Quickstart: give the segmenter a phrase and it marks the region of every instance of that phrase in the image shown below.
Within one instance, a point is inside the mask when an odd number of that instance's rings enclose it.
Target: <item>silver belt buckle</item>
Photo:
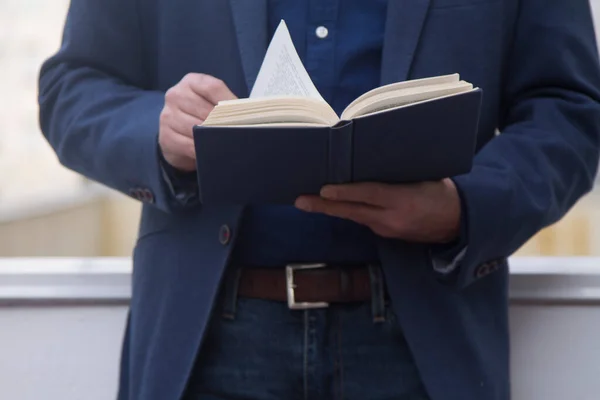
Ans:
[[[297,270],[301,270],[316,269],[326,267],[326,264],[292,264],[286,266],[286,283],[288,307],[293,310],[301,310],[321,308],[325,308],[329,306],[329,303],[325,302],[295,302],[295,291],[296,285],[294,281],[294,272]]]

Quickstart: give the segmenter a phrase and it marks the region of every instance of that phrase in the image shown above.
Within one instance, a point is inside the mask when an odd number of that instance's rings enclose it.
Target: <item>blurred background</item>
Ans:
[[[63,168],[39,131],[37,120],[37,76],[40,64],[58,48],[63,24],[68,4],[68,0],[0,0],[0,129],[0,257],[25,256],[70,256],[85,257],[108,256],[129,256],[135,240],[140,207],[135,201],[89,181]],[[564,220],[540,233],[519,251],[518,255],[559,255],[563,256],[594,255],[600,252],[600,188],[596,190],[578,204]],[[596,17],[600,22],[600,0],[592,0]]]
[[[69,0],[0,0],[0,96],[0,257],[23,256],[129,256],[135,239],[140,207],[135,201],[91,182],[63,168],[39,131],[37,119],[37,79],[40,63],[58,49]]]

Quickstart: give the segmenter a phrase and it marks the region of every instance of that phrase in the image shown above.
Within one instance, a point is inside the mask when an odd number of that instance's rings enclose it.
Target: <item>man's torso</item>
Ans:
[[[134,257],[134,267],[130,354],[131,371],[130,382],[140,397],[179,387],[193,364],[194,349],[199,345],[226,265],[231,261],[231,251],[244,236],[239,224],[244,207],[200,207],[177,214],[166,214],[152,207],[145,207]],[[374,238],[377,256],[383,265],[394,306],[426,384],[443,393],[454,387],[461,392],[497,399],[504,398],[508,387],[508,346],[506,306],[506,273],[498,273],[477,283],[461,294],[432,279],[426,246],[392,242]],[[378,85],[408,79],[458,72],[467,80],[484,89],[485,94],[480,124],[478,148],[493,136],[500,110],[502,80],[515,19],[516,1],[436,0],[428,2],[389,0]],[[146,89],[166,91],[189,72],[202,72],[223,79],[237,96],[247,96],[268,42],[267,2],[262,0],[247,5],[242,0],[220,1],[156,1],[145,3],[138,16]],[[310,60],[305,59],[307,67],[326,96],[329,90]],[[231,240],[220,241],[219,233],[226,226],[231,232]],[[149,363],[151,359],[162,360],[159,364]],[[439,367],[448,372],[440,377]],[[352,91],[363,91],[357,85]]]

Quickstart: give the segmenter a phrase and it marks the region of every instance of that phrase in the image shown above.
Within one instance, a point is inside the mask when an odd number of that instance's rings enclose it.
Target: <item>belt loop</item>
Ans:
[[[371,291],[371,295],[373,322],[376,323],[380,323],[385,322],[385,310],[384,287],[384,283],[383,278],[380,267],[375,265],[370,265],[368,266],[370,278]]]
[[[340,275],[340,292],[342,299],[346,300],[349,296],[350,288],[354,288],[354,282],[351,282],[351,276],[345,268],[338,268]]]
[[[223,313],[222,315],[224,319],[234,320],[236,316],[236,309],[238,294],[238,289],[241,276],[242,272],[242,268],[230,268],[226,274],[225,278],[224,295]]]

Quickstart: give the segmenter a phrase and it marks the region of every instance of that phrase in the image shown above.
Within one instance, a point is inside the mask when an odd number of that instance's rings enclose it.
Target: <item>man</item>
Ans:
[[[131,309],[123,348],[119,399],[373,399],[493,400],[510,398],[507,305],[507,257],[540,229],[560,219],[592,185],[598,160],[600,116],[600,73],[589,6],[586,0],[307,0],[183,0],[179,1],[81,0],[71,2],[61,50],[43,65],[40,80],[40,115],[43,132],[65,166],[145,202],[134,260]],[[401,185],[360,184],[325,187],[320,196],[301,196],[294,206],[204,207],[198,204],[192,126],[201,124],[217,101],[248,96],[270,37],[280,20],[285,18],[301,57],[322,95],[338,111],[363,92],[386,83],[455,72],[485,91],[473,172],[441,181]],[[389,127],[410,135],[410,127]]]

